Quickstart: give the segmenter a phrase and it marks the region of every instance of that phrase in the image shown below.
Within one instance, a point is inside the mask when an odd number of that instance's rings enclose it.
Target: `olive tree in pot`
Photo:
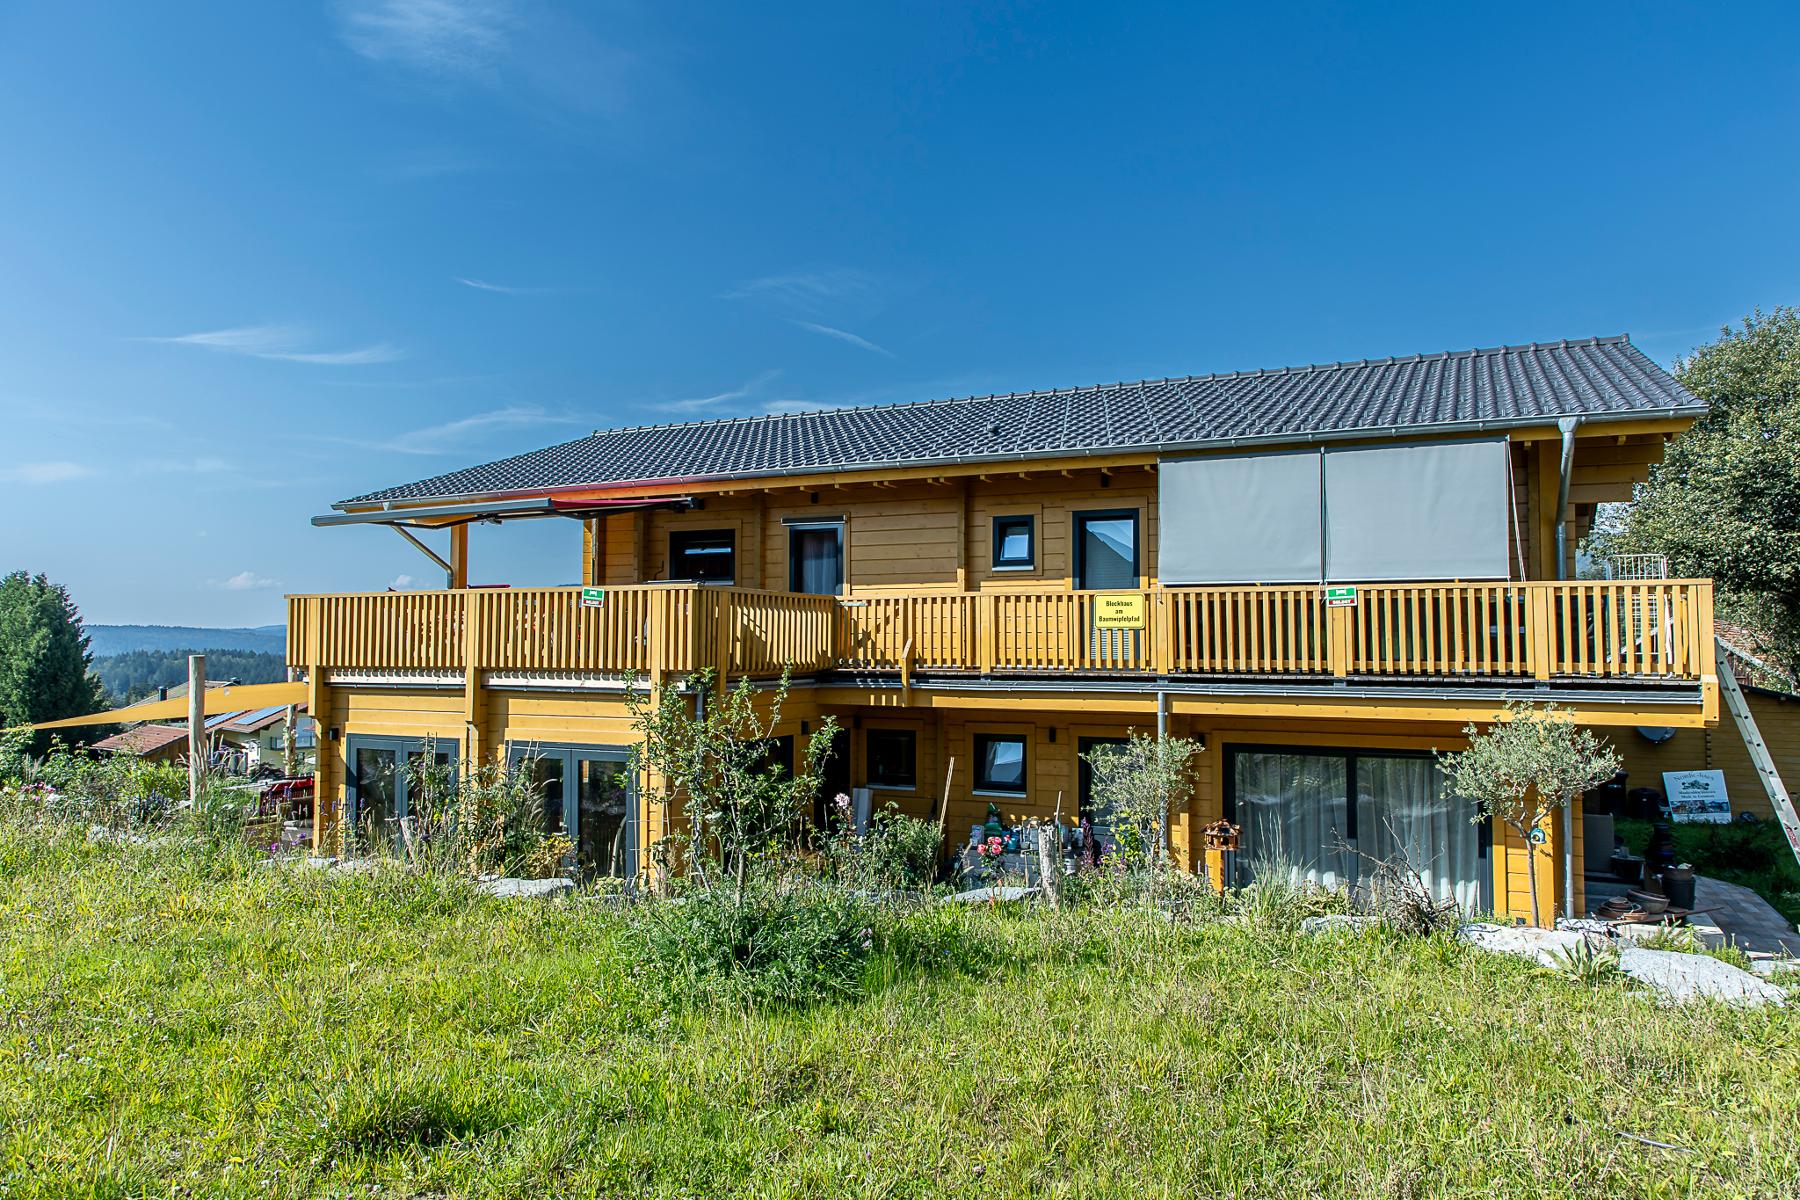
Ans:
[[[1554,814],[1570,805],[1577,796],[1616,775],[1622,765],[1618,753],[1591,730],[1574,724],[1573,715],[1550,703],[1540,708],[1525,701],[1508,701],[1503,717],[1483,731],[1471,723],[1464,731],[1471,737],[1467,750],[1437,755],[1449,795],[1475,802],[1474,823],[1498,819],[1525,843],[1533,925],[1544,926],[1537,886],[1537,860],[1542,851],[1532,835]]]

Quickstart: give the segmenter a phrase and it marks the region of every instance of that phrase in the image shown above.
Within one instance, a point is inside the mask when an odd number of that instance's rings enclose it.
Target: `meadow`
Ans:
[[[878,921],[852,995],[812,1004],[747,1008],[684,993],[645,962],[638,920],[612,900],[584,893],[553,902],[487,899],[458,877],[388,868],[359,874],[271,864],[237,848],[92,842],[76,831],[0,824],[0,1194],[8,1196],[1177,1196],[1792,1196],[1800,1173],[1800,1018],[1789,1009],[1663,1008],[1618,981],[1587,987],[1519,961],[1480,955],[1447,936],[1307,935],[1279,914],[1184,923],[1138,909],[921,906]]]

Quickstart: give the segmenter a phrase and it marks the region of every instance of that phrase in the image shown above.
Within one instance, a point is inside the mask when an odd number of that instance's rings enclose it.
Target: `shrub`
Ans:
[[[473,876],[494,875],[548,877],[563,869],[574,847],[566,836],[546,831],[543,819],[543,790],[532,770],[495,760],[481,762],[458,779],[447,764],[438,763],[429,748],[407,766],[414,812],[400,823],[400,851],[413,866]]]
[[[724,889],[696,889],[683,896],[648,901],[632,910],[632,922],[646,961],[654,969],[672,1002],[680,1004],[721,1004],[735,1007],[802,1006],[822,1001],[854,998],[862,992],[862,971],[874,948],[876,913],[873,907],[845,890],[821,884],[771,885],[758,881],[739,897]]]
[[[933,822],[906,816],[890,801],[885,810],[872,816],[867,832],[857,836],[846,821],[816,837],[816,847],[826,873],[847,886],[878,890],[892,890],[928,887],[936,878],[942,841],[941,829]]]

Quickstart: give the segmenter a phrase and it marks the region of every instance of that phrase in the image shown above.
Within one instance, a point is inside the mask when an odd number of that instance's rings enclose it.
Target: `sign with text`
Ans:
[[[604,606],[605,590],[600,587],[582,587],[579,605],[584,608],[600,608]]]
[[[1124,594],[1120,595],[1096,595],[1094,602],[1094,626],[1099,629],[1134,629],[1139,630],[1147,628],[1147,608],[1146,597],[1141,594]]]
[[[1732,818],[1724,774],[1719,770],[1662,772],[1667,800],[1674,820],[1678,822],[1713,823],[1729,823]]]
[[[1354,607],[1358,604],[1357,588],[1353,586],[1340,586],[1326,588],[1326,604],[1328,608]]]

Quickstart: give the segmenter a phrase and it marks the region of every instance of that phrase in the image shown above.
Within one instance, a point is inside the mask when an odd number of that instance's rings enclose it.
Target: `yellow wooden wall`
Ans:
[[[731,528],[737,535],[738,586],[787,590],[788,519],[846,518],[846,570],[851,590],[869,595],[916,589],[963,590],[1069,587],[1072,576],[1071,520],[1077,511],[1139,510],[1143,584],[1156,579],[1157,511],[1155,474],[1137,465],[1114,469],[946,477],[940,480],[796,488],[700,493],[701,511],[623,513],[589,523],[583,550],[583,580],[619,586],[668,578],[668,536],[671,530]],[[1579,437],[1570,497],[1572,526],[1565,565],[1572,576],[1576,543],[1590,528],[1596,502],[1630,499],[1631,488],[1663,454],[1662,434]],[[1554,508],[1559,472],[1560,442],[1550,439],[1514,445],[1513,472],[1516,536],[1508,558],[1525,557],[1525,578],[1554,578]],[[1037,562],[1028,572],[992,569],[992,521],[995,516],[1022,514],[1036,517]]]
[[[1723,770],[1733,813],[1751,812],[1762,820],[1775,820],[1773,809],[1735,723],[1727,713],[1716,726],[1705,729],[1678,729],[1670,740],[1656,746],[1632,730],[1612,731],[1611,738],[1624,760],[1631,787],[1649,786],[1663,792],[1662,771]],[[1800,788],[1800,698],[1745,688],[1747,701],[1762,737],[1791,796]]]
[[[993,801],[1009,823],[1061,814],[1069,821],[1077,810],[1078,748],[1082,737],[1122,737],[1133,730],[1154,733],[1155,715],[1106,712],[1101,700],[1084,712],[1049,712],[997,699],[992,710],[839,706],[831,712],[848,733],[851,784],[859,787],[867,781],[866,734],[876,728],[909,728],[917,733],[916,785],[910,789],[877,789],[877,808],[892,800],[902,812],[930,820],[939,812],[949,770],[949,802],[944,821],[949,846],[960,846]],[[1282,744],[1364,749],[1451,750],[1466,744],[1458,727],[1444,723],[1328,721],[1273,718],[1205,718],[1170,714],[1170,733],[1204,741],[1193,793],[1171,821],[1176,859],[1192,870],[1198,863],[1197,831],[1224,812],[1223,754],[1225,745]],[[321,794],[340,800],[345,777],[343,753],[348,737],[357,734],[437,738],[467,753],[462,691],[449,689],[358,689],[343,687],[330,689],[326,727],[339,729],[340,738],[320,740]],[[490,753],[504,744],[557,743],[622,746],[637,740],[627,710],[616,694],[493,690],[488,692],[480,734]],[[1014,733],[1028,737],[1028,791],[1022,796],[981,795],[974,787],[974,738],[979,733]],[[1527,918],[1526,846],[1502,828],[1494,829],[1495,904],[1504,913]],[[1547,914],[1560,908],[1561,826],[1552,824],[1549,843],[1539,847],[1539,896]],[[803,691],[793,694],[774,733],[795,735],[797,752],[819,728],[825,714]],[[677,817],[646,802],[640,813],[646,845],[673,830]],[[1579,811],[1574,815],[1575,861],[1581,863]],[[1577,876],[1578,910],[1584,904]]]

